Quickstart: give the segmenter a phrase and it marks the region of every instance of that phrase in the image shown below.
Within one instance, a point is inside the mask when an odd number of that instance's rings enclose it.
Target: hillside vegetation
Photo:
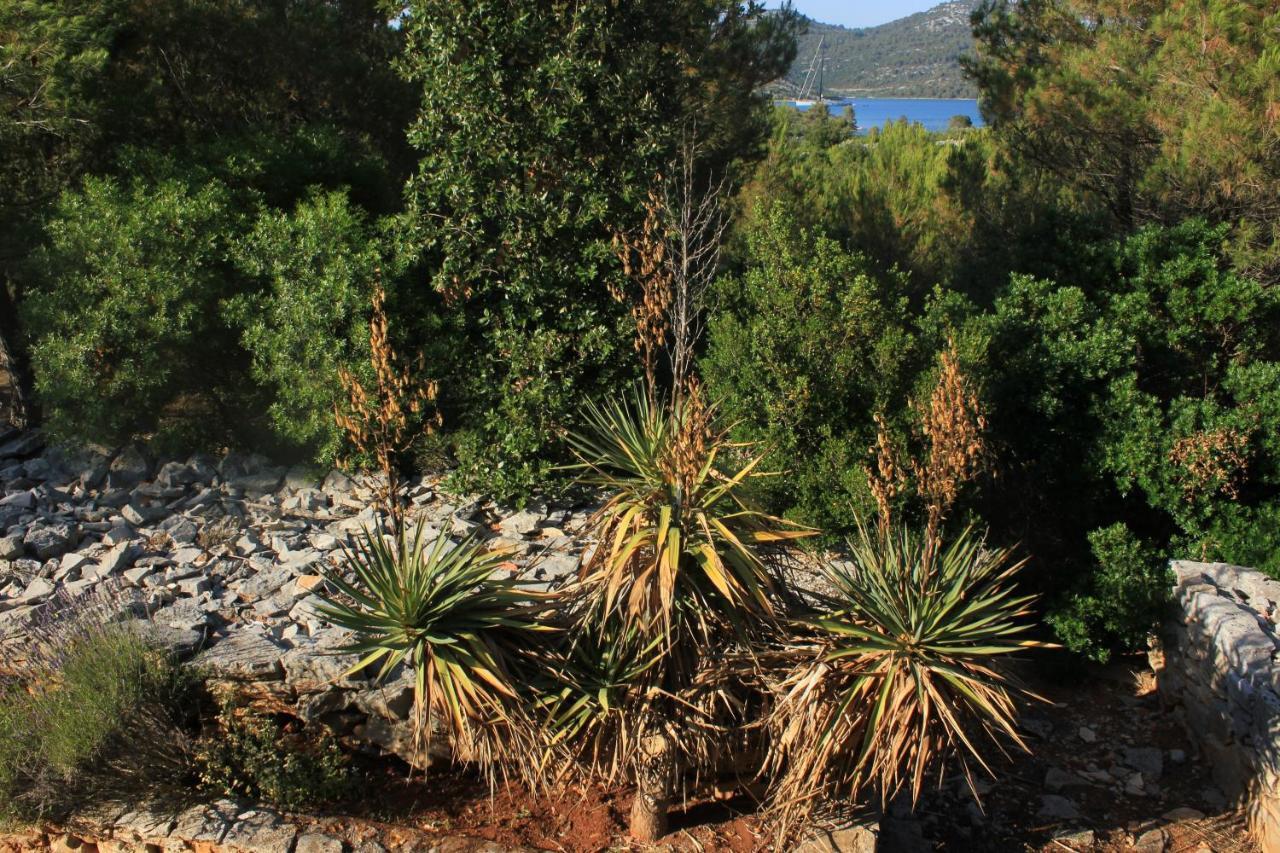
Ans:
[[[976,525],[997,545],[1020,544],[1048,631],[1071,650],[1098,658],[1141,647],[1160,615],[1170,555],[1251,565],[1280,577],[1280,164],[1278,153],[1280,17],[1272,0],[1156,0],[1024,0],[983,4],[969,69],[981,90],[988,126],[940,135],[900,122],[861,135],[824,111],[771,110],[759,89],[812,55],[815,30],[797,52],[793,17],[732,0],[549,4],[534,0],[414,0],[392,26],[381,0],[262,2],[184,0],[182,16],[150,0],[20,0],[0,7],[0,200],[0,299],[0,336],[46,433],[116,447],[140,439],[184,451],[237,448],[323,464],[369,458],[349,415],[387,397],[364,388],[426,388],[396,413],[396,460],[407,475],[443,467],[457,491],[535,503],[562,488],[592,411],[643,378],[674,376],[646,404],[698,382],[731,426],[730,443],[759,442],[762,471],[787,473],[743,486],[760,511],[821,530],[835,544],[887,508],[906,525],[927,522],[935,483],[909,480],[938,428],[926,411],[946,356],[971,382],[951,397],[982,413],[982,475],[950,490],[949,534]],[[852,87],[848,56],[877,69],[874,34],[919,47],[918,86],[883,84],[876,94],[959,94],[923,45],[965,28],[967,2],[830,42],[828,87]],[[690,452],[661,471],[681,473],[679,507],[704,469]],[[722,434],[703,423],[690,446]]]
[[[778,83],[778,94],[798,95],[821,40],[825,45],[826,58],[825,85],[827,93],[854,96],[897,97],[977,98],[977,87],[964,77],[960,61],[961,54],[971,53],[974,45],[969,19],[977,0],[950,0],[927,10],[876,27],[853,29],[809,20],[807,32],[799,38],[796,60],[783,80]]]

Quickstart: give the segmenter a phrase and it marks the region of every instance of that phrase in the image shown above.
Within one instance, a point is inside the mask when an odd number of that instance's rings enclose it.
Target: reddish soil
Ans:
[[[385,768],[370,776],[358,802],[315,821],[328,831],[351,839],[381,836],[382,843],[394,850],[408,841],[407,829],[440,836],[464,836],[510,845],[557,851],[597,851],[626,849],[636,846],[627,838],[626,821],[632,798],[628,790],[579,785],[552,796],[535,795],[520,783],[499,783],[492,792],[478,775],[448,769],[408,780],[401,772]],[[732,798],[710,791],[677,803],[670,817],[670,832],[662,845],[673,850],[707,851],[714,850],[747,853],[765,848],[760,822],[752,813],[755,804],[743,797]]]
[[[1144,661],[1136,658],[1105,668],[1095,668],[1064,680],[1033,679],[1032,688],[1049,702],[1033,706],[1025,716],[1032,753],[995,761],[996,779],[989,782],[979,813],[954,779],[923,798],[912,815],[885,818],[881,847],[886,850],[1037,851],[1091,850],[1160,853],[1240,853],[1257,850],[1245,831],[1243,816],[1223,803],[1205,763],[1196,755],[1177,717],[1160,705],[1153,678]],[[395,840],[396,827],[411,827],[437,836],[468,836],[514,846],[563,851],[603,851],[635,848],[625,835],[630,792],[587,786],[550,798],[534,795],[519,785],[499,785],[492,795],[481,779],[448,769],[414,781],[383,767],[353,809],[332,817],[328,827],[354,839],[377,827],[385,842]],[[709,791],[693,795],[672,814],[672,831],[662,845],[669,850],[744,852],[769,849],[770,833],[755,814],[752,800]],[[1153,746],[1165,755],[1163,772],[1137,794],[1125,793],[1124,748]],[[1041,817],[1042,797],[1049,793],[1068,797],[1080,813],[1074,820]],[[1051,768],[1080,778],[1055,791],[1046,778]],[[1114,774],[1114,784],[1081,776],[1101,770]],[[1080,737],[1081,726],[1097,735],[1091,743]],[[1171,761],[1170,750],[1182,750],[1183,762]]]

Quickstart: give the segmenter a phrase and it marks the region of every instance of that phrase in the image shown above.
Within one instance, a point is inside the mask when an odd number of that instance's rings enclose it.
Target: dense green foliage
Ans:
[[[361,211],[351,204],[346,194],[338,191],[315,195],[299,203],[293,212],[266,212],[232,251],[243,273],[263,282],[266,287],[238,295],[225,309],[236,328],[243,329],[242,345],[253,357],[251,376],[271,395],[270,417],[277,434],[299,445],[313,448],[318,460],[329,462],[337,452],[339,439],[333,413],[341,398],[341,387],[335,380],[339,368],[359,365],[362,374],[368,364],[369,342],[364,313],[379,269],[378,235]]]
[[[752,478],[767,511],[845,534],[873,507],[865,472],[881,418],[891,443],[916,441],[937,352],[951,341],[985,408],[987,471],[963,490],[954,519],[982,517],[998,541],[1021,542],[1051,625],[1072,648],[1098,657],[1136,644],[1158,616],[1166,557],[1184,555],[1249,563],[1280,574],[1280,317],[1277,11],[1263,0],[1032,0],[983,3],[975,18],[976,53],[966,61],[991,126],[933,134],[901,122],[856,137],[847,118],[769,110],[759,87],[811,58],[817,27],[796,52],[797,17],[727,0],[629,0],[594,4],[347,0],[186,0],[0,1],[0,334],[32,381],[52,432],[114,443],[151,436],[182,444],[241,444],[328,461],[346,451],[332,420],[339,368],[369,376],[368,301],[377,282],[386,288],[392,347],[438,385],[444,428],[431,447],[453,455],[456,484],[502,497],[525,498],[565,462],[582,401],[625,387],[637,374],[633,316],[643,283],[627,274],[615,239],[642,229],[648,202],[683,145],[696,141],[695,182],[726,180],[733,220],[698,351],[707,388],[742,439],[760,441],[774,478]],[[870,31],[831,37],[829,86],[838,86],[844,49],[879,63]],[[963,16],[961,5],[906,19],[885,44],[915,44],[928,15]],[[930,31],[938,44],[962,41],[951,23]]]
[[[1280,509],[1275,391],[1280,350],[1274,292],[1273,182],[1278,179],[1274,121],[1265,115],[1276,41],[1260,4],[1241,4],[1212,18],[1214,53],[1234,63],[1213,69],[1176,36],[1160,42],[1115,8],[1047,1],[985,9],[975,69],[992,129],[944,136],[896,125],[863,140],[833,132],[834,122],[780,115],[768,153],[744,191],[733,275],[722,281],[704,366],[713,388],[741,420],[741,437],[768,440],[791,477],[764,493],[773,508],[840,531],[870,509],[862,470],[875,437],[874,414],[883,414],[896,442],[909,442],[927,356],[954,336],[966,370],[981,384],[991,454],[988,475],[969,487],[961,505],[991,522],[999,540],[1021,542],[1033,558],[1028,576],[1045,593],[1050,625],[1071,648],[1103,659],[1112,649],[1137,647],[1156,621],[1167,590],[1163,562],[1173,555],[1233,561],[1277,572],[1274,520]],[[1186,23],[1184,4],[1153,2],[1143,8],[1158,32],[1173,33]],[[856,332],[842,322],[854,294],[877,309]],[[1173,84],[1170,69],[1209,83],[1199,88]],[[1218,137],[1224,126],[1237,128],[1239,146]]]
[[[79,192],[66,194],[47,230],[48,244],[38,250],[32,262],[43,277],[24,304],[27,327],[42,330],[32,349],[40,396],[47,409],[50,427],[58,431],[118,441],[155,429],[166,416],[204,418],[207,411],[175,412],[184,391],[202,385],[214,399],[235,384],[222,368],[230,367],[218,321],[218,301],[228,285],[227,240],[239,230],[226,188],[216,182],[194,189],[176,181],[126,187],[111,179],[89,178]]]
[[[224,697],[214,726],[196,743],[193,761],[200,788],[211,796],[247,799],[295,811],[333,802],[352,792],[354,779],[348,760],[331,734],[326,729],[300,730],[295,724],[288,731],[275,720],[245,707],[238,707],[230,698]]]
[[[270,241],[256,219],[297,215],[292,231],[318,228],[314,204],[294,208],[316,188],[349,188],[353,204],[374,214],[394,211],[409,160],[402,134],[412,102],[389,63],[402,41],[376,0],[283,3],[200,0],[163,4],[116,0],[72,4],[13,1],[0,4],[0,94],[5,108],[0,114],[0,192],[7,200],[0,208],[0,330],[24,373],[31,369],[49,425],[59,434],[110,441],[160,433],[188,444],[252,440],[332,452],[332,431],[319,427],[321,401],[305,389],[281,395],[282,340],[266,341],[242,313],[236,323],[222,307],[237,296],[311,328],[294,328],[295,336],[318,338],[334,335],[333,321],[266,303],[290,296],[272,283],[270,269],[315,263],[306,246]],[[347,229],[327,251],[365,250],[369,231],[356,216],[331,215],[328,230]],[[289,287],[333,290],[336,275],[365,276],[368,263],[329,268]],[[311,363],[332,363],[333,351]]]
[[[970,66],[983,91],[983,108],[1014,155],[1052,175],[1124,231],[1152,221],[1172,224],[1194,214],[1233,224],[1233,255],[1243,267],[1274,281],[1280,267],[1280,151],[1276,144],[1276,106],[1280,93],[1280,56],[1276,48],[1280,11],[1270,0],[1139,0],[1034,0],[1016,3],[988,0],[978,12],[979,53]]]
[[[969,22],[969,15],[977,4],[976,0],[953,0],[878,26],[852,29],[810,20],[798,43],[797,58],[777,88],[780,93],[795,94],[804,83],[821,41],[826,55],[825,85],[827,94],[838,93],[852,96],[926,98],[976,98],[977,88],[965,75],[959,58],[973,52],[974,41]],[[816,80],[809,95],[816,95]]]
[[[460,417],[463,483],[506,494],[545,480],[549,455],[580,399],[626,382],[634,373],[626,280],[610,243],[615,234],[638,227],[647,192],[686,133],[703,141],[704,167],[722,172],[758,145],[766,106],[754,88],[779,73],[791,59],[790,17],[723,0],[567,4],[425,1],[411,4],[403,24],[408,44],[399,66],[420,93],[420,109],[408,133],[422,160],[408,185],[407,240],[429,262],[428,282],[462,318],[461,365],[449,392],[467,401]]]
[[[901,286],[901,277],[878,278],[865,258],[849,251],[830,238],[816,236],[791,222],[780,206],[775,206],[750,233],[746,268],[741,276],[723,278],[718,287],[719,306],[709,329],[709,351],[702,368],[715,395],[723,399],[728,420],[740,423],[739,437],[758,442],[767,450],[766,468],[786,475],[759,481],[771,507],[829,529],[851,529],[857,518],[875,510],[861,466],[876,435],[872,414],[890,409],[900,398],[912,375],[912,357],[917,347],[913,330],[905,326],[906,300],[892,291]]]

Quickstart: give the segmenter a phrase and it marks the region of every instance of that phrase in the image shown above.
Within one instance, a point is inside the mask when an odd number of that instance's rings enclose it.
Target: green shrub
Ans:
[[[378,242],[364,215],[350,204],[344,192],[314,193],[289,213],[266,211],[234,249],[237,266],[263,286],[232,300],[227,314],[243,333],[242,344],[252,357],[251,377],[271,395],[268,413],[273,428],[282,441],[309,449],[314,459],[330,464],[338,450],[340,438],[333,412],[344,396],[337,378],[340,366],[363,376],[370,372],[367,319],[370,296],[380,265]]]
[[[1088,537],[1094,563],[1061,604],[1048,615],[1048,622],[1068,647],[1093,659],[1106,662],[1114,649],[1131,650],[1144,648],[1147,637],[1158,627],[1172,589],[1172,573],[1167,569],[1168,556],[1159,549],[1139,539],[1122,522],[1091,532]]]
[[[14,658],[28,660],[22,675],[0,685],[0,820],[30,821],[60,814],[93,798],[98,792],[152,785],[168,788],[181,783],[186,770],[185,739],[176,726],[176,710],[192,685],[168,655],[147,640],[145,622],[103,623],[91,609],[58,616],[31,629],[24,652]]]
[[[876,438],[875,413],[901,414],[901,400],[912,378],[917,347],[898,280],[876,278],[863,257],[843,250],[833,241],[796,228],[788,214],[776,206],[760,229],[749,236],[748,266],[741,276],[726,278],[717,284],[718,311],[710,319],[708,352],[702,366],[712,398],[722,402],[726,421],[738,423],[734,437],[760,443],[766,454],[763,470],[786,472],[784,476],[758,480],[755,490],[768,508],[835,531],[853,530],[856,519],[876,509],[861,471]]]
[[[990,313],[973,319],[974,336],[989,340],[987,383],[993,439],[1003,458],[1002,485],[987,495],[984,512],[1004,534],[1019,537],[1046,566],[1044,589],[1052,595],[1051,621],[1068,647],[1102,659],[1114,648],[1140,648],[1168,589],[1162,563],[1177,556],[1276,567],[1265,543],[1275,541],[1274,520],[1280,503],[1280,296],[1230,267],[1222,256],[1227,229],[1191,220],[1175,228],[1147,228],[1124,242],[1089,248],[1103,273],[1088,288],[1015,278]]]
[[[352,790],[353,778],[347,759],[331,735],[323,730],[287,731],[275,720],[238,706],[230,697],[223,697],[215,729],[197,742],[195,756],[200,786],[214,796],[226,796],[264,802],[289,811],[338,801]]]
[[[648,191],[691,129],[697,127],[701,167],[725,174],[739,158],[752,156],[764,129],[767,104],[757,87],[785,70],[794,52],[794,14],[765,14],[761,6],[728,0],[643,0],[637,3],[546,4],[535,0],[412,0],[403,19],[407,47],[398,66],[420,95],[420,107],[407,133],[421,160],[407,185],[406,237],[429,264],[424,279],[465,318],[455,391],[468,403],[450,428],[461,428],[459,486],[504,496],[527,494],[565,455],[564,437],[582,400],[621,386],[636,375],[631,348],[634,327],[628,315],[629,286],[611,244],[614,233],[639,227]]]
[[[226,187],[215,180],[195,187],[173,179],[154,184],[87,177],[80,191],[64,193],[46,229],[48,244],[36,253],[31,267],[41,279],[24,302],[24,325],[36,335],[30,350],[38,391],[50,428],[58,434],[118,443],[142,434],[200,432],[223,418],[209,416],[236,396],[238,355],[233,341],[219,322],[219,302],[236,280],[227,258],[228,242],[245,224]]]

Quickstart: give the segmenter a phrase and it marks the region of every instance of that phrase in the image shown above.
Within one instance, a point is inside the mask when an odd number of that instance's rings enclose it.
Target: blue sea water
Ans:
[[[975,99],[911,99],[859,98],[851,101],[828,102],[828,108],[834,115],[840,115],[846,105],[853,105],[859,133],[866,133],[872,127],[881,127],[888,121],[895,121],[902,118],[922,124],[926,129],[933,131],[945,130],[950,119],[956,115],[967,115],[976,127],[984,125]],[[777,101],[777,103],[804,111],[811,107],[806,104],[797,105],[794,101]]]

